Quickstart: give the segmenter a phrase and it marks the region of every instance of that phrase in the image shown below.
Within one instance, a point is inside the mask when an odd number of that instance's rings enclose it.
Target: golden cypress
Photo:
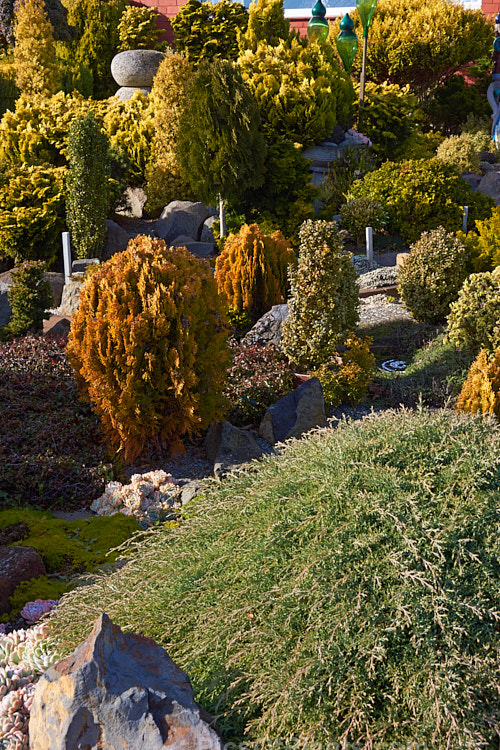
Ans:
[[[229,306],[238,312],[246,311],[256,318],[263,314],[274,305],[283,303],[286,299],[287,287],[287,266],[295,264],[295,255],[289,243],[279,231],[270,236],[262,233],[257,224],[250,225],[243,225],[237,235],[230,235],[227,239],[223,250],[217,258],[215,275],[220,293],[224,295],[228,301]]]
[[[16,84],[23,94],[33,95],[52,96],[61,88],[60,74],[56,58],[52,25],[48,19],[43,0],[20,0],[15,13],[14,26],[15,45],[14,50],[14,64]]]

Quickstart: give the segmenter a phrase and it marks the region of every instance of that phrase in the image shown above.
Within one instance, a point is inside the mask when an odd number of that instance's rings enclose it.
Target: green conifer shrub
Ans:
[[[123,12],[118,25],[119,47],[119,51],[139,49],[156,49],[157,45],[158,37],[162,34],[162,30],[157,25],[159,14],[156,8],[139,6],[128,6]]]
[[[350,197],[378,200],[385,205],[390,215],[389,229],[395,233],[400,232],[408,242],[415,241],[423,231],[428,231],[441,226],[448,231],[456,231],[462,227],[463,205],[469,205],[469,221],[483,219],[490,214],[493,204],[492,199],[479,193],[474,193],[469,184],[462,179],[456,167],[436,159],[417,159],[398,162],[385,162],[380,168],[365,175],[364,179],[355,181],[350,189]]]
[[[177,146],[180,129],[180,120],[187,103],[187,87],[193,75],[193,65],[183,55],[171,52],[166,54],[160,64],[154,79],[152,89],[149,97],[154,114],[152,151],[150,161],[146,171],[147,181],[146,193],[148,198],[146,207],[149,214],[158,215],[166,204],[175,199],[189,199],[193,197],[191,187],[182,176],[177,153]]]
[[[316,367],[334,356],[343,336],[354,329],[358,319],[357,307],[359,299],[356,272],[350,259],[352,255],[344,251],[342,240],[338,233],[337,225],[333,222],[306,220],[299,230],[300,248],[297,268],[289,270],[290,292],[288,303],[290,314],[283,327],[282,350],[296,365]]]
[[[42,166],[21,166],[5,171],[0,180],[0,260],[12,260],[17,264],[29,260],[45,260],[48,267],[55,261],[61,242],[60,236],[64,226],[64,197],[63,170],[46,165]]]
[[[481,168],[479,156],[473,136],[467,133],[463,133],[459,135],[452,135],[445,139],[438,147],[436,153],[436,157],[442,161],[453,165],[461,172],[470,172],[481,173]]]
[[[464,283],[457,300],[451,304],[447,327],[447,336],[450,341],[458,345],[465,344],[477,352],[484,349],[491,353],[500,347],[500,267],[496,267],[492,272],[485,272],[470,275]]]
[[[496,147],[491,135],[491,117],[488,115],[477,115],[470,111],[461,127],[461,134],[465,133],[472,136],[475,148],[479,152],[487,152],[496,153]]]
[[[62,90],[55,95],[51,97],[30,97],[22,94],[16,101],[15,110],[6,112],[0,122],[0,160],[12,164],[31,164],[38,165],[49,163],[55,166],[66,166],[69,125],[74,119],[93,111],[101,119],[107,110],[114,107],[115,102],[86,100],[81,94],[66,95]]]
[[[133,460],[144,450],[151,448],[176,450],[182,446],[181,436],[196,434],[222,415],[225,407],[222,386],[230,359],[227,343],[228,330],[223,311],[224,306],[209,266],[183,248],[168,248],[162,240],[141,236],[131,240],[126,251],[116,254],[99,268],[84,284],[79,310],[73,317],[67,352],[76,373],[80,388],[90,399],[111,444],[122,453],[125,461]]]
[[[201,62],[190,82],[187,92],[186,105],[180,116],[177,145],[177,155],[184,180],[190,184],[198,197],[208,204],[215,202],[219,195],[236,205],[243,199],[248,189],[262,184],[265,158],[265,143],[260,126],[259,112],[249,88],[243,81],[238,69],[229,61],[216,58],[212,61],[206,60]]]
[[[470,81],[466,82],[463,75],[456,73],[445,80],[433,92],[431,97],[424,105],[424,111],[427,119],[433,129],[447,135],[457,134],[464,131],[464,125],[471,114],[475,117],[485,116],[490,121],[489,114],[490,110],[489,105],[484,95],[488,85],[482,87],[482,82],[471,84]],[[489,127],[489,140],[491,140],[491,123],[488,123]],[[472,72],[468,69],[468,74]]]
[[[299,144],[294,144],[284,136],[276,136],[272,138],[267,137],[267,153],[264,164],[264,183],[257,188],[247,190],[244,199],[244,205],[252,220],[261,226],[265,223],[271,223],[275,228],[279,227],[288,238],[296,245],[295,241],[299,227],[306,219],[314,216],[313,203],[319,192],[312,182],[308,161],[304,158]]]
[[[92,75],[93,83],[93,95],[97,98],[105,98],[115,93],[116,85],[111,75],[110,67],[113,56],[118,52],[119,42],[118,26],[123,12],[126,6],[126,0],[66,0],[68,8],[68,20],[71,25],[75,26],[78,32],[78,38],[67,45],[65,51],[61,51],[65,58],[86,66]]]
[[[228,301],[228,305],[238,313],[246,310],[255,320],[269,310],[274,305],[281,304],[286,300],[288,266],[295,263],[295,254],[290,245],[279,231],[271,236],[264,234],[257,225],[242,225],[239,234],[229,236],[224,243],[224,248],[216,260],[215,275],[219,291]]]
[[[17,87],[28,96],[50,96],[54,94],[60,89],[61,81],[55,53],[53,27],[47,17],[43,0],[20,0],[16,5],[14,21],[14,64],[16,83]]]
[[[259,43],[255,52],[247,48],[239,57],[238,64],[244,80],[248,85],[257,103],[266,137],[273,143],[279,134],[305,147],[318,142],[330,134],[336,123],[345,124],[350,120],[355,93],[349,77],[339,66],[336,56],[330,45],[307,45],[305,41],[294,37],[287,41],[280,41],[276,47],[263,42]]]
[[[246,29],[248,21],[248,12],[242,3],[229,0],[220,0],[214,3],[208,1],[188,0],[179,10],[176,15],[171,21],[175,36],[175,43],[177,52],[182,53],[195,67],[203,60],[211,60],[217,57],[234,60],[238,57],[238,33]]]
[[[15,103],[20,93],[20,92],[15,82],[15,75],[11,72],[0,71],[0,117],[5,113],[7,109],[13,110],[15,107]]]
[[[251,0],[248,11],[248,24],[246,30],[239,35],[239,46],[240,54],[248,49],[256,53],[259,42],[264,42],[271,46],[277,46],[281,41],[290,39],[291,35],[290,22],[284,17],[284,0]]]
[[[483,221],[476,220],[474,230],[469,231],[466,236],[463,232],[457,233],[466,246],[469,256],[468,260],[474,272],[491,271],[500,264],[500,206],[495,206],[492,211],[491,216]]]
[[[388,212],[380,201],[373,201],[367,198],[362,198],[349,201],[342,206],[340,210],[341,227],[346,229],[354,240],[359,248],[361,247],[365,238],[366,227],[372,227],[374,232],[384,229],[388,222]]]
[[[67,221],[75,256],[79,258],[101,258],[106,229],[105,222],[110,206],[110,193],[109,182],[110,168],[108,151],[109,143],[106,136],[101,130],[93,113],[89,113],[85,116],[74,120],[69,129],[68,152],[69,167],[66,182],[67,189],[66,212]]]
[[[424,117],[419,105],[418,98],[410,92],[409,86],[400,86],[384,81],[381,85],[368,80],[365,87],[365,102],[363,110],[362,126],[357,121],[356,125],[372,142],[372,149],[380,161],[388,159],[395,160],[402,156],[406,157],[406,150],[413,137],[421,134],[421,124]]]
[[[4,339],[10,336],[18,336],[30,332],[40,332],[43,328],[43,320],[49,318],[50,314],[45,311],[53,305],[53,297],[49,282],[42,277],[46,268],[44,261],[29,261],[21,264],[18,268],[10,271],[13,283],[8,292],[8,298],[12,311],[11,321],[0,329],[0,335]]]
[[[464,245],[453,233],[447,233],[442,226],[433,231],[422,233],[420,239],[411,246],[409,256],[401,267],[398,276],[398,287],[403,300],[415,319],[420,322],[438,323],[445,320],[450,308],[450,304],[455,301],[467,275],[466,264],[466,250]]]
[[[343,350],[316,369],[312,374],[320,380],[322,386],[326,407],[335,408],[342,404],[347,403],[356,407],[366,396],[368,386],[373,379],[376,370],[375,363],[375,357],[369,349],[373,339],[367,338],[363,339],[352,333],[347,337]]]
[[[110,98],[108,107],[103,119],[103,128],[109,140],[110,146],[116,156],[124,161],[126,170],[125,179],[127,185],[143,185],[146,180],[146,173],[151,160],[152,144],[154,133],[154,119],[157,114],[151,99],[138,92],[125,102],[115,97]]]

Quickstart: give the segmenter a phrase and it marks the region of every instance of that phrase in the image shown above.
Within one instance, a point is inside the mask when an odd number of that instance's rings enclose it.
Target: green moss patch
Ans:
[[[96,517],[73,521],[66,521],[53,517],[49,512],[26,509],[11,509],[0,512],[0,538],[4,537],[7,544],[9,539],[15,539],[9,546],[27,546],[35,548],[41,556],[47,569],[47,576],[23,582],[16,588],[10,600],[12,608],[4,620],[18,614],[26,602],[38,599],[56,599],[75,585],[74,576],[80,573],[91,572],[102,565],[115,562],[118,552],[112,551],[141,528],[134,517],[118,514],[108,517]]]

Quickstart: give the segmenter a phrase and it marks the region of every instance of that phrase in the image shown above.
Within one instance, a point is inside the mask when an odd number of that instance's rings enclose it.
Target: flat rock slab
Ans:
[[[71,656],[59,662],[43,674],[36,686],[30,717],[30,750],[163,750],[167,748],[193,750],[223,750],[223,745],[218,735],[205,719],[206,715],[195,702],[189,678],[172,660],[164,649],[149,638],[131,633],[124,633],[103,613],[97,620],[89,637]]]

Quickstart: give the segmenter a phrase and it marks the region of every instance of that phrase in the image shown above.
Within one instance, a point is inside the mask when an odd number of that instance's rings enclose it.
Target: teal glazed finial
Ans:
[[[358,48],[358,39],[356,34],[354,31],[354,23],[347,12],[340,22],[340,32],[337,38],[336,43],[337,49],[345,70],[349,74]]]
[[[322,1],[323,0],[317,0],[312,9],[312,16],[308,24],[307,29],[308,38],[311,43],[317,41],[324,42],[328,36],[329,30],[329,24],[325,17],[326,15],[326,9]]]

